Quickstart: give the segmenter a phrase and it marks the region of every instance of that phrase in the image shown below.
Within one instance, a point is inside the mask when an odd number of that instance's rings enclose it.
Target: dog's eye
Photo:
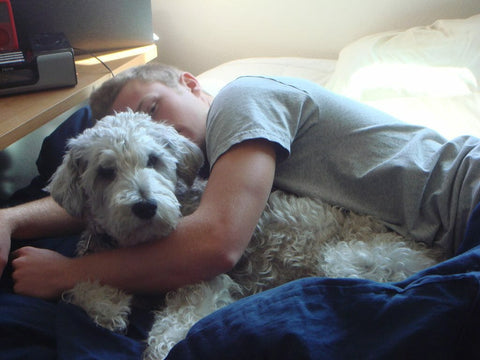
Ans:
[[[154,168],[158,165],[159,161],[159,159],[156,155],[150,154],[148,158],[147,165],[147,167]]]
[[[97,171],[99,177],[105,180],[113,180],[115,177],[115,169],[110,167],[105,167],[99,166],[98,170]]]

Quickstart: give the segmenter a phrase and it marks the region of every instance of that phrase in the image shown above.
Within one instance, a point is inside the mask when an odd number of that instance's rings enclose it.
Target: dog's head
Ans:
[[[121,247],[148,240],[154,236],[165,236],[174,229],[181,215],[179,203],[175,194],[177,186],[182,183],[192,184],[204,160],[202,152],[194,143],[181,135],[170,125],[152,121],[149,115],[129,111],[102,118],[96,125],[69,141],[67,152],[62,163],[53,176],[47,189],[55,200],[73,216],[84,217],[96,227],[101,229],[117,240]]]

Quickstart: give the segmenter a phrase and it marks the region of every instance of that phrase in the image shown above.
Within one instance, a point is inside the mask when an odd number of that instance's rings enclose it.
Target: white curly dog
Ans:
[[[188,286],[169,292],[155,311],[155,321],[147,340],[148,344],[144,357],[148,359],[163,359],[177,342],[184,338],[190,327],[201,318],[238,299],[279,285],[295,279],[311,276],[365,278],[383,282],[401,280],[418,271],[434,264],[439,260],[431,250],[401,237],[370,217],[360,216],[349,211],[279,191],[273,191],[244,256],[230,273],[221,275],[211,280]],[[205,183],[196,176],[204,161],[203,154],[199,148],[168,125],[152,121],[148,115],[128,111],[103,118],[94,126],[70,141],[63,162],[54,175],[48,188],[54,199],[72,215],[85,218],[88,225],[78,245],[78,256],[118,246],[124,247],[169,234],[176,226],[181,217],[194,211],[199,202]],[[63,295],[66,300],[83,308],[97,324],[115,331],[123,331],[127,327],[132,295],[116,289],[93,282],[79,284]]]

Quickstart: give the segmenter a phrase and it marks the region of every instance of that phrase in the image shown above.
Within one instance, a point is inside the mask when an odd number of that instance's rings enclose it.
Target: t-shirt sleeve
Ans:
[[[301,92],[290,86],[272,78],[252,77],[242,77],[227,85],[215,98],[210,109],[207,121],[207,132],[206,139],[207,157],[212,167],[221,155],[227,151],[234,145],[250,139],[265,139],[277,145],[277,155],[280,160],[287,157],[290,153],[290,148],[297,131],[300,117],[302,100],[297,98],[306,96]]]

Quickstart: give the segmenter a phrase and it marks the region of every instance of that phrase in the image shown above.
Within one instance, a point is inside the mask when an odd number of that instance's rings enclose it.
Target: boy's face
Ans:
[[[159,82],[145,82],[134,80],[127,83],[120,92],[113,104],[112,109],[117,112],[124,111],[128,108],[151,115],[154,120],[161,121],[165,121],[174,126],[177,131],[194,142],[203,149],[204,147],[206,123],[206,119],[210,104],[211,98],[201,91],[200,87],[194,77],[188,74],[186,78],[182,77],[179,82],[179,88],[173,88],[166,86]]]

